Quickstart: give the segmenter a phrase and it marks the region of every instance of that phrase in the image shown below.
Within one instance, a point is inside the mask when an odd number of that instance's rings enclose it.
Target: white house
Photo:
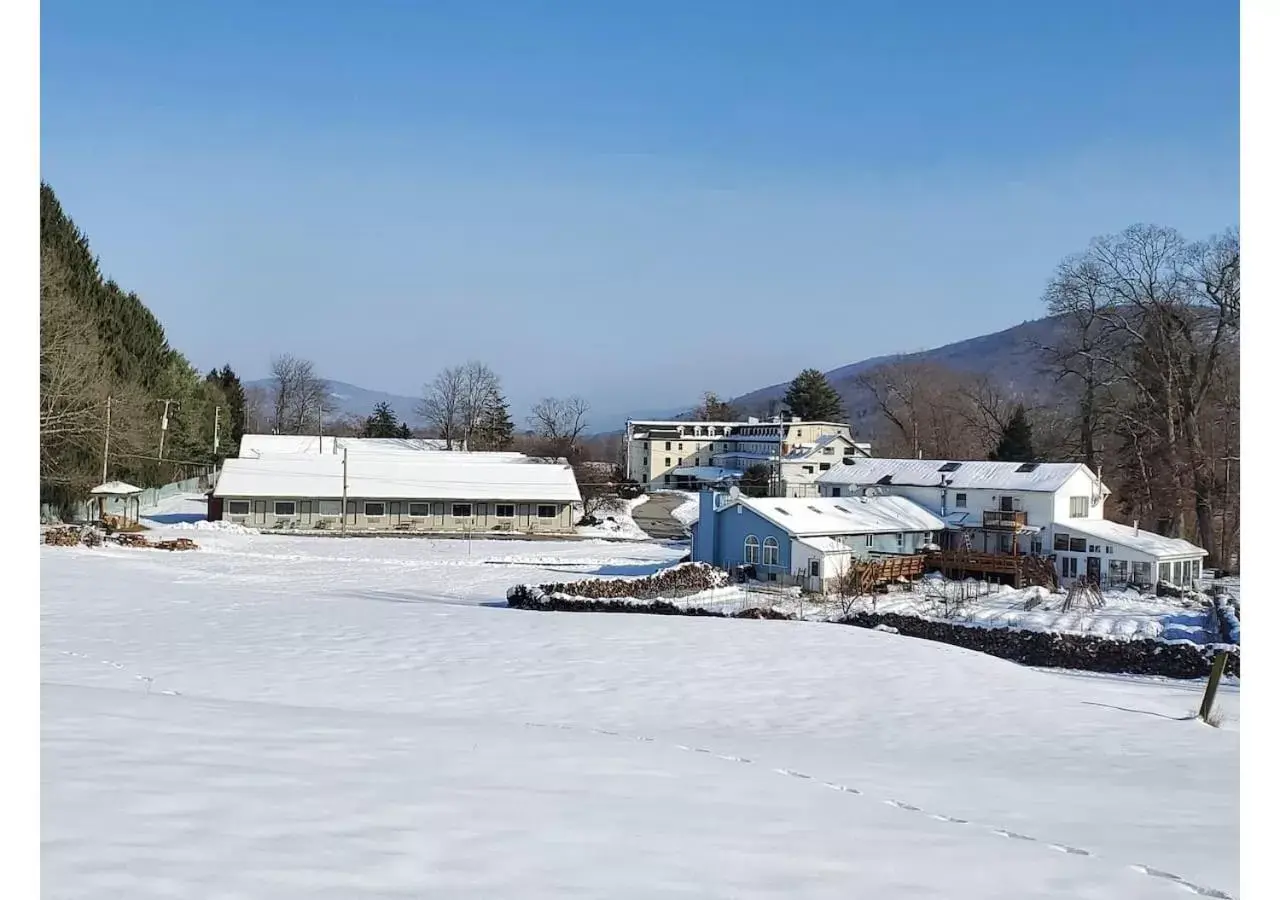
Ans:
[[[572,533],[580,494],[572,468],[563,461],[550,462],[511,454],[363,452],[340,455],[332,453],[282,454],[226,459],[213,494],[224,519],[253,527],[290,530],[338,530],[377,531]]]
[[[1053,557],[1062,579],[1089,577],[1102,581],[1128,581],[1148,585],[1158,579],[1186,585],[1198,578],[1205,551],[1188,543],[1106,521],[1103,508],[1110,491],[1095,473],[1079,463],[1034,463],[870,458],[851,460],[817,477],[822,496],[892,495],[906,497],[936,512],[948,525],[942,545],[946,549],[967,549],[987,553],[1014,553],[1035,555]]]
[[[308,435],[246,434],[241,439],[238,455],[243,458],[273,455],[316,454],[327,454],[340,455],[345,448],[350,452],[438,452],[447,450],[444,439],[404,438],[367,438]],[[503,455],[515,457],[523,455],[518,453],[507,453]]]

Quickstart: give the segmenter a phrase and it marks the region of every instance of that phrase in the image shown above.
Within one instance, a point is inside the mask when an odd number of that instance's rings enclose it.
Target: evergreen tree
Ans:
[[[501,393],[494,393],[486,403],[478,425],[473,435],[472,445],[468,449],[482,451],[499,451],[508,450],[512,445],[514,433],[514,426],[510,416],[509,404]]]
[[[411,439],[413,435],[412,431],[407,423],[403,422],[400,425],[395,437],[402,439]]]
[[[1033,444],[1032,429],[1023,406],[1019,405],[1004,426],[995,450],[988,457],[994,461],[1035,462],[1036,456]]]
[[[807,421],[839,421],[844,414],[840,397],[821,372],[815,369],[805,369],[791,383],[783,400],[791,415]]]
[[[372,414],[365,419],[360,436],[366,438],[396,438],[402,436],[402,427],[394,410],[385,402],[379,402],[375,406]]]
[[[773,471],[768,465],[756,464],[747,469],[742,478],[739,485],[743,494],[752,497],[767,497],[773,477]]]
[[[219,460],[236,455],[246,428],[246,412],[247,400],[243,384],[228,364],[220,370],[212,370],[206,378],[206,382],[211,388],[216,388],[219,394],[216,405],[222,408],[218,416],[219,430],[219,447],[217,455]]]

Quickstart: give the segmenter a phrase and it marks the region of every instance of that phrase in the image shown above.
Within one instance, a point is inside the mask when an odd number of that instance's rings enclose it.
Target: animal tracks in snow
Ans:
[[[1194,894],[1219,900],[1237,900],[1234,896],[1224,891],[1196,884],[1178,875],[1141,864],[1131,864],[1128,868],[1142,875],[1168,882]],[[1065,844],[1041,840],[1040,838],[1001,828],[984,826],[990,834],[1011,840],[1040,845],[1052,851],[1075,856],[1102,859],[1098,855],[1088,850]],[[818,779],[807,773],[784,767],[770,768],[772,773],[803,781],[812,781],[836,792],[860,796],[867,796],[862,790],[847,785]],[[894,798],[884,798],[881,803],[903,811],[922,814],[936,821],[963,826],[977,826],[968,820],[934,812]],[[711,749],[676,743],[669,746],[681,751],[706,755],[716,759],[744,764],[753,764],[751,759],[717,752]],[[572,731],[585,731],[606,736],[627,737],[619,732],[596,728],[586,729],[564,724],[549,725],[543,723],[525,722],[526,727],[555,728]],[[659,743],[655,738],[647,736],[631,736],[633,740],[649,743]]]

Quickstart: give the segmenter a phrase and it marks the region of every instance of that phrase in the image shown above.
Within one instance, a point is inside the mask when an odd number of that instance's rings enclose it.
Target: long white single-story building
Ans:
[[[444,439],[422,438],[369,438],[309,435],[246,434],[241,439],[238,455],[243,458],[255,458],[263,456],[306,454],[310,455],[331,454],[340,456],[344,450],[356,452],[436,453],[448,451]],[[502,457],[518,458],[525,455],[515,452],[488,452],[482,455],[490,459]],[[459,454],[467,452],[462,450],[454,450]]]
[[[572,533],[581,497],[572,468],[562,460],[551,462],[515,454],[358,452],[348,454],[345,466],[342,454],[317,452],[310,454],[277,454],[226,459],[212,495],[209,515],[255,528],[290,530],[340,530],[369,531]]]

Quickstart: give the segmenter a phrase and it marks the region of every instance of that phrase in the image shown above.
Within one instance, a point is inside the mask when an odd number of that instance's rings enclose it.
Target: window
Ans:
[[[1135,561],[1132,565],[1132,573],[1131,582],[1148,586],[1151,582],[1151,564],[1148,562],[1141,562]]]
[[[803,471],[807,474],[812,474],[814,470],[812,465],[803,465]]]
[[[670,457],[666,457],[665,459],[664,457],[664,466],[669,467],[671,466],[671,459]]]
[[[1039,538],[1032,540],[1031,549],[1032,554],[1036,556],[1043,556],[1043,543]]]
[[[672,447],[672,442],[668,441],[666,442],[665,443],[665,450],[671,451]]]
[[[900,549],[904,548],[904,543],[905,537],[903,533],[896,533],[896,546]]]
[[[537,517],[545,519],[557,517],[557,508],[555,505],[547,504],[542,504],[537,506]]]
[[[967,493],[957,493],[955,496],[955,508],[967,508]]]
[[[745,540],[744,545],[744,562],[748,564],[754,564],[759,562],[759,541],[757,537],[753,535],[748,535]]]
[[[1159,582],[1169,582],[1171,576],[1169,563],[1159,563]]]
[[[356,515],[357,507],[356,501],[351,500],[346,503],[346,512],[347,516],[353,517]]]
[[[834,455],[835,451],[834,447],[826,446],[822,451],[824,455]]]
[[[679,443],[678,448],[679,451],[683,451],[683,443]]]
[[[865,546],[868,548],[874,548],[874,534],[867,534],[865,540]]]
[[[227,505],[227,511],[229,515],[238,516],[247,516],[250,512],[250,502],[246,500],[230,500]]]
[[[1113,547],[1110,545],[1105,545],[1105,553],[1108,554],[1112,554],[1113,552]]]
[[[366,502],[364,506],[364,515],[368,518],[379,518],[385,515],[385,503],[381,502]]]
[[[1109,579],[1113,582],[1123,582],[1127,580],[1128,576],[1128,564],[1126,560],[1121,560],[1113,559],[1109,561],[1108,574]]]
[[[772,537],[766,537],[763,543],[763,563],[767,566],[777,566],[779,551],[777,540]]]
[[[818,464],[820,471],[827,471],[831,469],[831,464],[826,462]]]
[[[468,503],[454,503],[452,506],[452,517],[457,518],[470,518],[472,515],[472,504]]]
[[[1071,538],[1069,544],[1069,550],[1072,552],[1086,552],[1087,541],[1083,538]]]
[[[820,577],[820,561],[816,559],[809,559],[809,575],[815,578]]]
[[[412,502],[408,504],[409,516],[412,518],[426,517],[430,516],[430,503],[414,503]]]
[[[832,487],[830,496],[837,498],[842,496],[840,487]]]
[[[317,507],[317,514],[320,516],[340,516],[342,513],[342,504],[340,500],[319,500],[316,505]]]
[[[514,518],[515,514],[515,504],[495,504],[495,518]]]
[[[1054,537],[1053,548],[1055,552],[1064,551],[1069,551],[1069,535],[1062,533],[1055,533]]]
[[[642,464],[646,466],[648,466],[649,460],[648,456],[644,456],[642,460]]]
[[[1085,518],[1088,514],[1088,508],[1089,498],[1086,496],[1072,496],[1069,501],[1070,505],[1069,516],[1072,518]]]
[[[274,515],[277,517],[291,517],[296,515],[296,501],[275,501],[274,506]]]
[[[999,499],[999,508],[1001,512],[1010,512],[1014,511],[1014,498],[1011,496],[1001,496]]]
[[[1078,558],[1073,556],[1066,556],[1061,558],[1061,573],[1064,578],[1073,578],[1077,576],[1078,572]]]
[[[702,465],[701,460],[700,458],[695,457],[694,464],[695,462],[695,467],[699,467]]]

